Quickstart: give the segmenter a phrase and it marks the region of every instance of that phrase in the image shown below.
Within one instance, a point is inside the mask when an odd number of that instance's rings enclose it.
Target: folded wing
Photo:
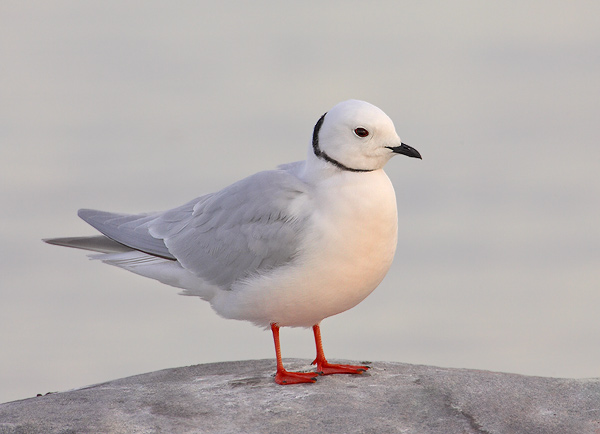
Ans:
[[[300,246],[299,242],[304,220],[300,204],[307,199],[308,191],[306,185],[287,170],[274,170],[258,173],[233,184],[218,192],[202,196],[179,207],[162,213],[132,215],[80,209],[79,216],[106,236],[123,245],[156,256],[177,261],[186,269],[207,282],[228,290],[234,281],[283,265],[292,261]]]
[[[132,248],[152,255],[170,259],[177,259],[169,251],[162,240],[154,237],[148,232],[148,223],[156,218],[158,214],[146,214],[132,215],[107,212],[87,209],[82,209],[78,211],[78,216],[109,238],[119,243]]]
[[[281,266],[291,261],[298,250],[304,218],[297,210],[299,203],[308,196],[305,184],[285,170],[275,170],[255,174],[211,195],[204,196],[181,207],[168,211],[149,223],[149,233],[162,240],[172,255],[187,269],[208,282],[228,289],[232,282],[257,272]]]

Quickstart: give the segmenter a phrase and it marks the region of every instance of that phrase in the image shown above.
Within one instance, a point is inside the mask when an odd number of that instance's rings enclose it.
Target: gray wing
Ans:
[[[295,200],[307,195],[307,186],[288,170],[259,172],[218,192],[199,197],[177,208],[161,213],[130,215],[83,209],[78,213],[81,218],[111,239],[130,248],[164,258],[178,260],[183,267],[210,283],[227,288],[236,280],[253,274],[260,270],[278,267],[292,260],[298,249],[300,236],[303,226],[303,218],[294,211]]]
[[[44,242],[55,245],[94,251],[102,253],[117,253],[130,252],[134,250],[103,235],[99,235],[95,236],[70,237],[43,239]]]
[[[156,218],[158,214],[144,214],[134,215],[113,213],[87,209],[80,209],[78,214],[82,219],[109,238],[119,243],[137,250],[157,256],[169,259],[176,259],[169,251],[162,240],[154,237],[148,232],[148,223]]]
[[[271,269],[289,263],[298,251],[304,220],[297,210],[298,201],[307,197],[307,186],[287,170],[274,170],[258,173],[231,185],[216,193],[201,197],[180,207],[164,213],[149,223],[149,234],[162,240],[170,253],[187,269],[208,282],[227,288],[235,281],[253,274],[260,270]]]

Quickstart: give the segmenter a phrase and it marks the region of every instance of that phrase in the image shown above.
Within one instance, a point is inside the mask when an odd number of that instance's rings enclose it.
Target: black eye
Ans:
[[[354,129],[354,133],[359,137],[363,138],[368,136],[369,135],[369,131],[364,128],[360,127]]]

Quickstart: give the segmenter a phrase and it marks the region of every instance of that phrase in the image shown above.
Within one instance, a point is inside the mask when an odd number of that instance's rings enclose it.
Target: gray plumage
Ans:
[[[102,235],[97,236],[77,237],[69,237],[46,239],[42,240],[49,244],[88,250],[103,253],[119,253],[130,252],[134,250],[107,237]]]
[[[292,260],[298,249],[303,220],[302,216],[295,215],[290,206],[298,196],[307,193],[307,185],[293,174],[294,163],[283,168],[258,173],[235,183],[218,192],[199,197],[179,207],[163,212],[133,215],[83,209],[77,214],[85,221],[102,233],[106,237],[78,237],[44,240],[49,243],[103,252],[118,252],[136,250],[155,256],[178,261],[186,269],[207,283],[226,289],[235,281],[264,270],[278,267]]]

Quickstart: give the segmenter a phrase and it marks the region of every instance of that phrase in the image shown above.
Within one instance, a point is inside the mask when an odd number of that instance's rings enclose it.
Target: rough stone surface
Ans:
[[[314,384],[279,386],[273,382],[274,360],[260,360],[210,364],[171,369],[126,378],[71,391],[0,404],[0,434],[55,433],[334,433],[377,433],[452,434],[457,433],[600,434],[600,379],[577,380],[534,377],[492,372],[377,362],[364,375],[339,375],[322,377]],[[310,369],[306,360],[287,360],[287,367],[298,370]]]

